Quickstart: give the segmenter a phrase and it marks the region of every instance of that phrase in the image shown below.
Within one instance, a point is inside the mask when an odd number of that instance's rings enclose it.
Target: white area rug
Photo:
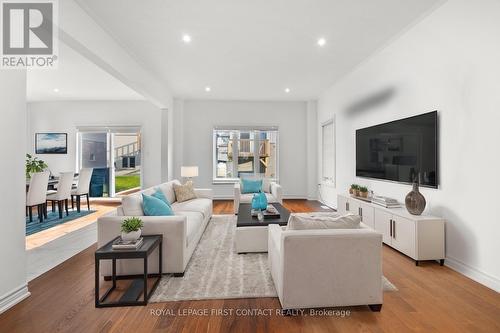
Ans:
[[[208,225],[188,265],[183,277],[164,276],[150,301],[159,302],[182,300],[222,299],[240,298],[277,297],[270,271],[267,265],[267,253],[249,253],[241,256],[234,251],[234,238],[236,223],[236,217],[232,215],[214,215]],[[383,276],[383,285],[384,291],[394,291],[398,289]]]

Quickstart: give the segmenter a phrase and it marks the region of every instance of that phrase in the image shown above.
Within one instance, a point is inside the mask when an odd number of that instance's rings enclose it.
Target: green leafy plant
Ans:
[[[48,168],[48,166],[44,161],[32,156],[33,155],[27,154],[26,155],[26,178],[30,178],[33,173],[41,172]]]
[[[359,190],[360,188],[360,186],[356,184],[352,184],[351,187],[351,189],[355,190]]]
[[[364,186],[360,186],[359,189],[360,192],[364,193],[368,192],[368,188]]]
[[[122,222],[121,227],[122,232],[128,233],[132,232],[137,231],[143,227],[143,221],[139,218],[135,217],[131,217],[126,219]]]

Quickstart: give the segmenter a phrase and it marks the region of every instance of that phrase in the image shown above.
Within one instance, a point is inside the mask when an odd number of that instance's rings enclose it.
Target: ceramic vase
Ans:
[[[419,182],[415,181],[413,184],[413,188],[411,192],[408,193],[405,199],[405,205],[409,213],[413,215],[421,215],[424,210],[426,205],[426,201],[424,197],[419,191]]]
[[[254,195],[252,199],[252,209],[257,210],[263,210],[267,209],[267,203],[268,205],[267,198],[265,195],[266,194],[261,192],[254,194]]]
[[[259,221],[263,221],[264,220],[264,216],[262,211],[259,211],[257,215],[257,217]]]
[[[141,229],[139,229],[139,230],[126,233],[124,232],[121,233],[121,237],[123,241],[135,241],[139,239],[141,235]]]

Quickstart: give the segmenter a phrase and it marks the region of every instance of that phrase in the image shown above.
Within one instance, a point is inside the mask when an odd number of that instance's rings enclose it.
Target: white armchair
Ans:
[[[282,191],[282,186],[275,182],[271,182],[264,180],[263,185],[263,190],[269,203],[278,203],[283,204]],[[253,197],[253,193],[249,193],[245,194],[241,193],[241,186],[239,182],[234,184],[234,213],[238,215],[239,205],[241,203],[251,203]]]
[[[283,309],[369,305],[373,311],[380,311],[382,303],[382,264],[381,260],[382,242],[382,235],[367,227],[356,229],[287,230],[277,225],[269,225],[268,242],[268,261],[274,283]]]

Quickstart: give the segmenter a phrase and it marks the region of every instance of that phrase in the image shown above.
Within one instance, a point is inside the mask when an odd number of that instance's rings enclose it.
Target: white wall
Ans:
[[[176,178],[180,178],[180,165],[198,165],[200,175],[195,180],[197,186],[214,188],[216,197],[223,198],[233,198],[233,185],[212,185],[213,160],[213,150],[212,131],[215,126],[249,126],[253,125],[279,126],[279,176],[284,192],[284,197],[295,198],[308,198],[307,129],[307,102],[254,102],[232,101],[208,101],[190,100],[182,101],[178,100],[174,103],[175,115],[175,131],[174,136],[175,154],[174,173]]]
[[[376,192],[403,200],[410,187],[385,182],[355,178],[355,129],[433,110],[439,110],[440,132],[440,189],[421,189],[428,203],[425,213],[435,214],[446,218],[446,256],[448,265],[495,289],[500,291],[500,267],[498,257],[500,250],[500,222],[494,211],[498,200],[500,154],[497,146],[500,141],[499,121],[500,89],[500,2],[495,0],[472,1],[462,0],[450,0],[368,60],[326,92],[319,101],[318,129],[321,122],[336,115],[336,133],[337,189],[323,190],[323,198],[334,205],[337,192],[346,192],[349,184],[355,181],[367,185]],[[349,107],[367,97],[386,91],[393,92],[383,103],[355,112],[346,111]]]
[[[1,232],[0,241],[0,313],[29,295],[26,282],[25,224],[24,211],[25,193],[24,151],[26,136],[26,72],[22,70],[4,70],[0,76],[0,108],[1,112],[0,131],[0,138],[3,143],[2,148],[2,161],[0,165],[0,182],[4,190],[0,200],[0,228]]]
[[[161,183],[162,175],[162,111],[151,103],[143,101],[69,101],[65,102],[36,102],[28,104],[28,116],[27,153],[34,153],[34,137],[36,132],[61,132],[68,133],[68,155],[35,155],[46,161],[51,171],[55,174],[61,172],[75,170],[76,162],[76,140],[77,126],[116,126],[125,125],[142,127],[142,136],[143,150],[142,159],[143,187],[148,187]]]
[[[96,21],[97,15],[91,16],[84,2],[77,3],[73,0],[59,1],[59,38],[66,44],[107,72],[146,98],[159,108],[171,109],[173,97],[170,89],[167,83],[158,79],[156,74],[146,69],[102,27],[103,22]]]
[[[307,146],[306,150],[307,156],[307,183],[308,189],[307,198],[310,200],[314,200],[318,199],[317,195],[318,191],[318,185],[317,178],[318,180],[317,167],[318,144],[317,133],[317,101],[307,101],[307,121],[306,125],[307,129]]]

